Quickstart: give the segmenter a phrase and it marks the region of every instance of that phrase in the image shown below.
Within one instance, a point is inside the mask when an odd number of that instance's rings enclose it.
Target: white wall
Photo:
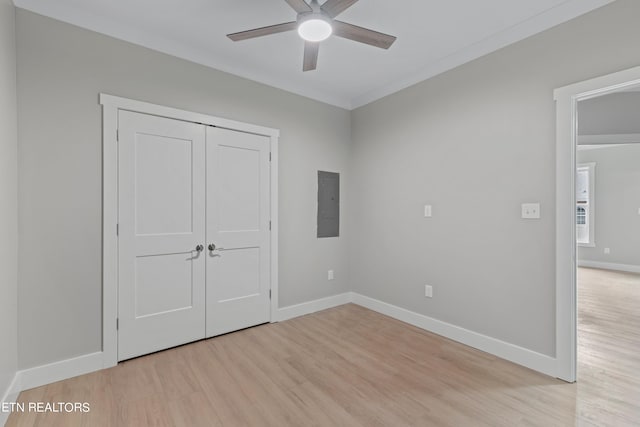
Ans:
[[[317,169],[340,172],[343,184],[341,205],[343,219],[349,208],[347,161],[350,148],[350,116],[349,112],[85,30],[18,9],[17,18],[19,122],[20,234],[19,345],[20,369],[27,368],[101,350],[101,110],[98,104],[98,93],[102,92],[280,129],[280,306],[286,306],[348,291],[347,249],[346,242],[349,232],[343,221],[340,238],[316,239]],[[328,283],[326,271],[335,269],[336,279]]]
[[[640,267],[640,144],[628,144],[594,149],[579,150],[577,154],[577,163],[584,163],[595,162],[595,202],[593,206],[595,225],[595,247],[578,247],[578,260],[583,261],[590,261],[638,266]],[[610,254],[604,254],[604,248],[610,248]]]
[[[350,187],[350,275],[353,288],[359,293],[550,356],[555,355],[555,112],[553,90],[564,85],[639,65],[640,1],[619,0],[607,6],[354,111],[352,115],[353,148]],[[521,220],[520,203],[541,202],[542,220]],[[433,204],[433,218],[423,218],[423,204]],[[424,298],[424,284],[433,285],[433,299]]]
[[[10,0],[0,0],[0,349],[0,402],[14,377],[17,367],[17,253],[18,249],[17,188],[17,140],[16,117],[16,58],[15,35],[15,8]],[[2,414],[0,414],[0,424],[2,424]]]

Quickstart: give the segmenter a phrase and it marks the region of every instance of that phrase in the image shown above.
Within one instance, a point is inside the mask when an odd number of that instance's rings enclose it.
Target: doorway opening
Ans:
[[[596,203],[603,194],[599,193],[597,183],[601,168],[586,156],[579,156],[579,145],[592,146],[608,144],[604,149],[611,150],[615,145],[624,146],[640,138],[632,133],[612,132],[596,134],[580,133],[587,121],[585,110],[580,115],[579,106],[587,106],[589,102],[601,102],[609,95],[636,92],[640,86],[640,66],[631,69],[563,87],[555,91],[557,122],[556,147],[556,345],[557,377],[569,382],[575,382],[578,378],[578,328],[579,300],[578,277],[584,276],[584,282],[601,292],[605,287],[598,285],[600,278],[582,274],[584,270],[578,273],[579,256],[578,237],[582,242],[580,247],[585,253],[590,250],[605,252],[606,238],[599,241],[598,228],[598,207]],[[640,206],[635,206],[635,221],[640,220]],[[586,310],[588,300],[580,300]],[[608,255],[612,254],[612,248],[607,245]],[[589,180],[596,183],[592,189]],[[578,191],[589,193],[578,195]],[[578,166],[583,174],[578,173]]]
[[[638,87],[629,87],[622,90],[577,102],[576,179],[576,202],[577,274],[576,279],[577,311],[577,379],[580,387],[594,385],[593,392],[597,398],[623,403],[629,394],[624,385],[635,381],[640,365],[636,349],[640,347],[640,316],[636,313],[640,302],[640,166],[640,92]]]

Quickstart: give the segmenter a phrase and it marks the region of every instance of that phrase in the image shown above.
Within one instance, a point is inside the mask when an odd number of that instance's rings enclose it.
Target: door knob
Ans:
[[[210,251],[214,251],[216,249],[216,245],[212,243],[208,245],[208,248]]]
[[[204,246],[202,245],[197,245],[196,247],[196,251],[200,252],[204,250]]]

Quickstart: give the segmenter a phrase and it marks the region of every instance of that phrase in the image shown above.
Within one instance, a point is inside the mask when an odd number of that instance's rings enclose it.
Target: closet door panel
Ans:
[[[197,245],[204,245],[205,225],[205,126],[138,113],[121,111],[119,117],[119,224],[118,359],[123,360],[204,338],[205,332],[205,252],[196,250]]]
[[[208,244],[206,289],[207,295],[207,321],[206,336],[210,337],[270,321],[270,285],[269,264],[270,260],[269,201],[270,181],[269,156],[270,138],[262,136],[219,128],[207,128],[207,240]]]

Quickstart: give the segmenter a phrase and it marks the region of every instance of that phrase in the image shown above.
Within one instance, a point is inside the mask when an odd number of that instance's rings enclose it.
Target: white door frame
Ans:
[[[575,186],[577,127],[577,102],[607,94],[640,84],[640,67],[635,67],[630,69],[566,86],[555,90],[553,95],[556,102],[556,272],[556,345],[557,377],[569,382],[576,382],[577,356],[577,303],[576,274],[577,268],[576,219],[575,213],[576,197]]]
[[[117,366],[117,329],[116,325],[118,293],[118,239],[117,235],[118,205],[118,110],[125,110],[196,123],[266,136],[270,138],[271,165],[270,180],[271,250],[270,274],[271,296],[271,322],[277,321],[278,299],[278,153],[279,130],[192,112],[114,96],[101,93],[99,101],[103,108],[103,249],[102,257],[103,281],[103,332],[102,347],[104,368]]]

